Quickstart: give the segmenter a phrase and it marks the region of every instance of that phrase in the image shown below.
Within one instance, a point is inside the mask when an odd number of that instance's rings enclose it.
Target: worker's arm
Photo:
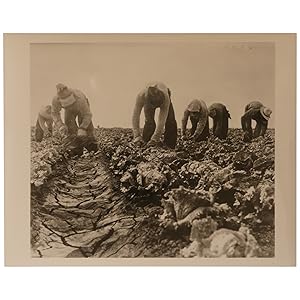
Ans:
[[[40,126],[44,133],[45,131],[46,133],[47,129],[45,125],[45,121],[46,121],[44,117],[39,114],[38,117],[38,121]]]
[[[162,136],[165,125],[169,110],[170,103],[170,99],[168,93],[164,93],[165,97],[163,104],[161,105],[159,114],[158,119],[158,123],[155,131],[151,139],[151,141],[155,142],[159,142],[161,137]]]
[[[79,129],[87,130],[88,126],[91,124],[92,118],[92,112],[91,114],[89,103],[87,98],[85,96],[84,98],[80,97],[81,98],[77,100],[79,105],[79,108],[81,112],[82,116],[82,121],[80,125],[79,123]]]
[[[245,112],[243,116],[241,118],[242,129],[245,131],[249,131],[247,130],[251,129],[251,121],[252,117],[256,114],[258,110],[256,109],[249,109],[249,110]]]
[[[196,136],[201,135],[205,127],[208,120],[208,112],[207,108],[203,106],[201,110],[200,115],[199,121],[198,121],[196,130],[193,136],[195,137]]]
[[[53,119],[54,122],[56,127],[60,128],[63,124],[61,117],[60,110],[61,112],[62,107],[59,101],[58,97],[55,96],[52,101],[52,106],[51,111]]]
[[[217,114],[216,109],[212,107],[210,107],[208,111],[208,115],[212,118],[215,118]]]
[[[184,136],[186,132],[186,129],[188,120],[190,113],[187,109],[184,112],[183,118],[182,119],[182,123],[181,130],[182,136]]]
[[[137,97],[133,113],[132,120],[132,124],[134,139],[141,137],[140,126],[140,116],[142,109],[144,105],[144,99],[142,94],[139,94]]]
[[[261,127],[261,135],[264,136],[266,132],[268,125],[268,121],[264,122],[262,122]]]
[[[251,109],[250,104],[247,104],[245,108],[245,114],[248,110],[249,112],[250,107]]]

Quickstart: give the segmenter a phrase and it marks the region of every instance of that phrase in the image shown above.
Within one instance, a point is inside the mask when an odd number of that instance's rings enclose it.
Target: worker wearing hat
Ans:
[[[132,120],[134,143],[140,144],[138,143],[146,142],[148,146],[154,146],[159,144],[162,135],[164,130],[164,143],[171,148],[175,148],[177,139],[177,124],[173,107],[171,100],[171,93],[165,84],[159,82],[155,82],[148,85],[138,94],[135,105]],[[142,108],[144,108],[145,122],[142,135],[141,136],[140,123],[140,116]],[[154,117],[156,108],[160,108],[157,127],[156,125]]]
[[[94,127],[92,121],[92,114],[90,110],[89,102],[87,98],[80,90],[72,89],[63,84],[60,83],[56,85],[57,93],[52,102],[52,114],[55,125],[59,128],[59,132],[62,134],[67,134],[68,136],[75,135],[79,137],[89,137],[91,142],[89,150],[96,150],[96,141],[94,135]],[[62,107],[65,111],[65,115],[64,117],[65,125],[62,121],[60,112],[61,112]],[[78,118],[78,125],[76,122],[76,118]]]
[[[52,134],[52,130],[53,120],[51,112],[51,105],[46,105],[48,106],[43,106],[40,110],[38,116],[35,129],[35,139],[37,142],[41,142],[44,136],[47,137],[51,136]]]
[[[253,101],[246,105],[244,114],[241,118],[242,128],[244,132],[244,142],[248,142],[252,140],[252,138],[256,138],[260,136],[264,136],[268,126],[268,122],[272,113],[271,109],[264,106],[261,102],[257,101]],[[251,120],[255,120],[256,122],[256,126],[253,133],[251,124]]]
[[[220,103],[213,103],[208,109],[209,115],[213,120],[213,134],[217,137],[221,139],[226,139],[228,132],[228,119],[231,118],[226,106]]]
[[[208,111],[207,107],[204,101],[203,100],[193,99],[189,104],[184,112],[183,118],[182,121],[182,136],[185,137],[186,135],[186,128],[188,120],[189,119],[190,119],[192,126],[190,133],[191,137],[195,139],[195,141],[201,141],[206,140],[209,136],[209,130]]]

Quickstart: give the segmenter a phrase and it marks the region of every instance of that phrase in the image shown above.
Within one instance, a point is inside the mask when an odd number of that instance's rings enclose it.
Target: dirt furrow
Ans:
[[[120,192],[116,190],[105,158],[100,152],[95,155],[87,155],[82,157],[70,159],[56,166],[55,171],[56,175],[51,178],[38,196],[33,189],[31,197],[38,198],[37,211],[41,212],[34,217],[33,222],[41,224],[33,232],[32,245],[34,257],[89,257],[94,256],[99,257],[103,256],[108,257],[131,257],[140,256],[145,247],[144,243],[131,243],[139,238],[150,243],[153,237],[145,238],[153,231],[147,211],[151,211],[155,206],[158,210],[162,208],[148,203],[136,203],[136,210],[133,205],[128,205],[128,200]]]

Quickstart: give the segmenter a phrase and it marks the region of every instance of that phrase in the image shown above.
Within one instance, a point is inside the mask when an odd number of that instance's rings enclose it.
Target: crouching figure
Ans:
[[[160,143],[160,139],[164,130],[164,143],[171,148],[175,148],[177,139],[177,124],[173,107],[171,100],[171,93],[165,84],[157,81],[156,83],[150,84],[138,94],[135,105],[132,120],[134,143],[139,144],[143,142],[147,143],[147,146],[155,146]],[[142,135],[141,136],[140,123],[140,116],[142,108],[144,108],[145,122]],[[155,111],[158,107],[160,109],[157,127],[155,121]]]
[[[37,142],[41,142],[44,137],[48,137],[52,136],[52,129],[53,121],[51,113],[51,105],[47,105],[47,106],[41,108],[39,112],[38,117],[36,124],[35,131],[35,139]]]
[[[89,102],[87,98],[80,90],[72,89],[63,84],[56,84],[57,91],[57,95],[53,98],[52,105],[52,114],[54,122],[57,127],[62,135],[66,135],[69,137],[73,136],[86,141],[85,148],[90,151],[96,151],[98,148],[94,134],[94,127],[92,121],[92,114],[90,110]],[[65,123],[62,122],[61,115],[60,113],[62,108],[65,110],[64,119]],[[78,124],[76,121],[77,118]]]
[[[242,128],[244,132],[244,140],[245,142],[249,142],[253,139],[251,138],[256,138],[260,136],[264,136],[268,126],[268,122],[272,113],[272,110],[264,106],[261,102],[257,101],[254,101],[245,106],[245,112],[241,119]],[[253,120],[257,121],[256,122],[256,126],[253,133],[251,122]]]
[[[226,106],[220,103],[214,103],[209,107],[208,112],[209,110],[209,115],[213,120],[213,135],[221,139],[226,139],[228,132],[228,119],[231,119],[231,117],[228,110],[227,110]]]
[[[186,138],[186,130],[188,119],[190,119],[192,126],[190,133],[190,137],[195,139],[195,141],[204,141],[208,139],[209,135],[209,130],[208,111],[207,107],[204,101],[195,99],[191,101],[184,112],[184,115],[182,121],[182,136]]]

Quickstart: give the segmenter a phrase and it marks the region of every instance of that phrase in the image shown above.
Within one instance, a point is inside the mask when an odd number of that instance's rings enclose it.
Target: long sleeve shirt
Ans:
[[[53,121],[51,113],[48,112],[47,107],[42,107],[40,111],[39,110],[38,119],[39,124],[43,131],[45,131],[47,128],[45,124],[46,123],[51,122]]]
[[[200,113],[199,117],[199,121],[198,121],[196,130],[194,134],[195,135],[200,135],[203,131],[208,120],[208,110],[206,105],[204,101],[195,99],[196,100],[191,101],[184,113],[182,121],[182,134],[185,134],[186,130],[187,123],[190,116],[190,112],[193,111],[197,111]]]
[[[162,103],[156,105],[152,104],[153,108],[160,108],[160,110],[158,118],[158,122],[154,133],[152,136],[151,140],[157,142],[159,141],[163,133],[164,128],[168,114],[169,110],[170,103],[171,101],[169,96],[168,89],[165,84],[161,83],[162,82],[158,82],[149,85],[143,90],[137,96],[132,119],[133,132],[134,138],[141,136],[140,123],[140,115],[142,110],[145,105],[149,105],[148,90],[149,86],[151,87],[155,87],[163,93],[164,97]]]
[[[81,129],[85,129],[85,131],[90,124],[92,120],[92,115],[87,97],[80,91],[79,90],[71,89],[72,93],[71,96],[75,98],[75,102],[71,105],[65,106],[64,101],[64,99],[62,99],[57,96],[54,97],[52,103],[52,113],[53,119],[56,125],[56,126],[60,127],[63,123],[62,121],[60,112],[62,108],[71,113],[76,117],[76,116],[80,116],[81,123],[79,124],[79,128]]]

